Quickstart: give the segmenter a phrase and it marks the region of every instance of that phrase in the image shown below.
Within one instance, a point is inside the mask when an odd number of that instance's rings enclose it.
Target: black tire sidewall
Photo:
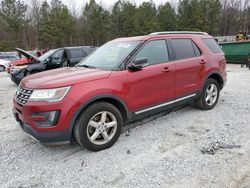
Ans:
[[[0,66],[0,72],[4,72],[5,71],[5,67],[1,65]]]
[[[219,99],[220,93],[220,87],[218,83],[215,79],[209,78],[206,82],[201,95],[202,104],[202,108],[208,110],[209,110],[215,107]],[[206,91],[208,87],[211,84],[215,84],[217,88],[218,93],[217,98],[213,105],[208,105],[205,99],[206,97]]]
[[[92,151],[97,151],[109,148],[110,147],[117,141],[121,133],[123,122],[121,114],[117,108],[113,105],[109,103],[103,102],[99,102],[90,106],[80,114],[80,119],[76,122],[79,130],[79,136],[78,141],[80,145]],[[111,113],[116,117],[117,123],[117,128],[116,132],[114,136],[108,143],[101,145],[97,145],[93,143],[88,139],[87,132],[87,127],[90,120],[93,116],[102,111],[107,111]]]

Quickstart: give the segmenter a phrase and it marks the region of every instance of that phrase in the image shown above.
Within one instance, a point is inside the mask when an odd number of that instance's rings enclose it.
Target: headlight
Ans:
[[[50,89],[38,89],[33,91],[29,99],[29,101],[38,101],[55,102],[60,101],[65,97],[68,92],[70,88],[70,86],[68,86],[66,87]]]

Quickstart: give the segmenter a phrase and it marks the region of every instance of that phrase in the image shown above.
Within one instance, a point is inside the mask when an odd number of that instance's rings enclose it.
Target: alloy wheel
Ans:
[[[207,88],[205,94],[205,100],[207,104],[211,106],[216,102],[218,95],[218,89],[216,85],[214,84],[210,84]]]
[[[115,116],[110,112],[106,111],[102,111],[94,115],[90,120],[87,126],[87,135],[89,140],[94,144],[98,145],[102,145],[108,143],[114,136],[117,130],[117,120]]]

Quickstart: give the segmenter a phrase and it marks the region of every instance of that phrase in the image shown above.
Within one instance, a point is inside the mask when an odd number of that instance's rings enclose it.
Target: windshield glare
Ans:
[[[50,57],[56,50],[51,50],[47,52],[38,58],[39,61],[42,62],[46,61],[46,59]]]
[[[131,41],[129,42],[109,42],[105,44],[99,48],[93,53],[86,58],[79,62],[78,66],[82,66],[85,65],[96,68],[106,70],[113,70],[118,67],[125,58],[139,45],[140,41]]]

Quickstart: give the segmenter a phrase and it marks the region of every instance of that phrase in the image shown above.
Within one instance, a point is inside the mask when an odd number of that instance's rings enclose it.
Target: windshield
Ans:
[[[131,41],[129,42],[109,42],[105,44],[99,48],[85,59],[79,62],[80,63],[76,66],[82,67],[81,66],[85,67],[96,68],[106,70],[113,70],[118,67],[125,58],[137,47],[140,42],[140,41]]]
[[[52,50],[51,50],[47,52],[38,58],[39,61],[42,62],[46,61],[46,59],[50,57],[56,50],[56,49]]]

